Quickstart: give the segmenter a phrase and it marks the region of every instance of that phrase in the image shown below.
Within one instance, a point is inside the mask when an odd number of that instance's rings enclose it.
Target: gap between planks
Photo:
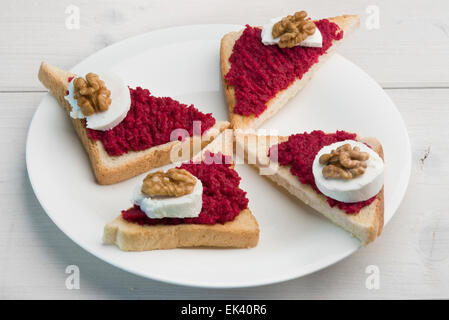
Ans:
[[[421,86],[413,87],[415,86],[405,87],[396,87],[382,86],[382,89],[387,90],[445,90],[449,89],[449,86]],[[44,93],[49,92],[46,90],[0,90],[0,94],[6,94],[25,93]]]

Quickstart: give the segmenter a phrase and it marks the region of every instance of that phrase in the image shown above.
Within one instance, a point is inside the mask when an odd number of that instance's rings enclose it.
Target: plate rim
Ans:
[[[257,282],[253,281],[245,282],[239,281],[235,283],[228,281],[224,283],[219,281],[211,284],[201,283],[195,283],[189,280],[185,281],[173,280],[163,276],[157,276],[150,275],[128,268],[105,257],[98,255],[91,249],[87,246],[75,240],[62,224],[58,224],[46,205],[39,192],[30,169],[30,133],[35,123],[36,115],[44,100],[51,95],[48,91],[42,98],[31,119],[26,136],[25,158],[28,178],[32,187],[34,193],[40,205],[50,219],[70,240],[93,256],[102,261],[122,270],[141,277],[164,283],[200,288],[226,289],[255,287],[284,282],[302,277],[319,271],[329,267],[353,254],[361,248],[361,243],[356,248],[352,248],[343,253],[327,258],[328,263],[321,263],[318,268],[309,267],[304,271],[295,273],[294,275],[290,274],[265,281],[263,279]],[[404,180],[402,191],[401,198],[393,212],[384,222],[384,228],[396,213],[403,201],[409,185],[411,173],[412,154],[409,134],[403,118],[395,104],[390,97],[378,83],[367,73],[357,65],[336,52],[334,55],[338,56],[367,76],[371,81],[375,85],[382,90],[387,99],[395,108],[395,110],[399,115],[405,129],[406,144],[407,154],[404,172],[406,176]],[[171,32],[175,30],[190,28],[202,28],[221,27],[231,29],[243,28],[243,25],[229,24],[192,24],[159,29],[136,35],[119,41],[99,50],[84,58],[69,70],[71,71],[76,70],[82,64],[100,54],[104,54],[113,49],[117,46],[126,44],[126,42],[132,42],[149,35],[158,33]]]

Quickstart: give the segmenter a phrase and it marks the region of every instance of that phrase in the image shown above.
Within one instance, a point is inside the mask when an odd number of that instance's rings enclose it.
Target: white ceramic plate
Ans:
[[[67,117],[52,96],[47,95],[38,107],[30,126],[26,150],[28,171],[32,186],[43,208],[58,227],[76,243],[99,258],[124,270],[146,277],[177,284],[205,287],[244,287],[274,283],[302,276],[326,267],[348,256],[359,248],[359,242],[344,231],[318,215],[314,211],[275,187],[253,169],[245,165],[238,165],[237,170],[242,177],[242,188],[248,192],[249,204],[260,225],[260,243],[254,249],[180,249],[145,252],[123,252],[114,246],[103,245],[101,240],[104,225],[130,206],[130,197],[135,184],[142,179],[142,175],[124,182],[109,186],[101,186],[95,183],[88,159]],[[331,131],[338,129],[357,132],[364,136],[375,136],[383,143],[386,165],[385,188],[385,224],[392,218],[404,195],[410,175],[411,155],[408,135],[401,116],[393,103],[376,82],[356,66],[339,55],[335,55],[322,68],[306,88],[262,128],[278,129],[281,135],[316,129]],[[147,87],[156,96],[171,96],[185,103],[192,103],[204,112],[212,112],[219,121],[228,117],[221,87],[219,67],[219,43],[223,34],[242,28],[234,25],[199,25],[167,29],[141,35],[113,45],[100,51],[81,62],[71,71],[78,73],[109,69],[123,77],[132,86]]]

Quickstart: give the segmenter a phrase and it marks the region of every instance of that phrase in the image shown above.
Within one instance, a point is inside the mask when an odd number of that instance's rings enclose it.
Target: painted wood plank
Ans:
[[[49,1],[18,1],[8,0],[0,4],[0,74],[9,76],[0,78],[0,91],[43,90],[36,77],[40,61],[45,60],[60,67],[69,68],[87,56],[111,44],[129,37],[154,30],[174,26],[193,24],[222,23],[241,24],[262,24],[270,17],[288,14],[298,9],[307,9],[312,16],[321,17],[338,15],[344,13],[359,13],[362,18],[362,27],[342,49],[341,53],[372,75],[383,87],[449,87],[449,63],[447,58],[449,53],[449,2],[445,0],[435,0],[431,2],[400,0],[362,1],[358,0],[338,1],[329,0],[323,1],[303,0],[298,8],[298,1],[288,0],[262,4],[257,0],[241,1],[237,0],[221,1],[196,0],[192,1],[150,1],[140,0],[99,2],[75,0]],[[64,11],[72,4],[80,8],[80,30],[70,30],[65,27],[68,15]],[[379,29],[371,23],[379,10]]]
[[[380,239],[341,262],[326,269],[306,277],[270,286],[233,290],[210,290],[181,287],[144,279],[127,273],[105,263],[81,249],[63,234],[51,221],[40,206],[28,181],[25,163],[25,144],[27,131],[32,115],[44,93],[0,93],[0,105],[2,109],[0,120],[0,150],[7,150],[8,157],[0,157],[0,207],[2,211],[2,222],[0,226],[0,298],[33,298],[56,299],[85,298],[185,299],[208,298],[237,299],[241,298],[272,299],[327,298],[331,299],[350,298],[449,298],[449,217],[447,213],[447,195],[449,191],[449,172],[446,159],[449,155],[447,123],[449,112],[447,105],[449,98],[449,89],[428,89],[416,90],[396,89],[387,91],[397,105],[409,130],[413,152],[412,176],[407,194],[398,212],[386,227]],[[73,264],[79,266],[81,274],[81,290],[67,290],[65,286],[65,267]],[[368,274],[364,272],[369,265],[377,265],[380,271],[380,289],[368,290],[365,285]]]

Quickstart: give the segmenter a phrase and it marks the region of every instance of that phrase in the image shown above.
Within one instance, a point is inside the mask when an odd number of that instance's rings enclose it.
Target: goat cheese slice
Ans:
[[[73,83],[75,78],[68,84],[68,95],[64,96],[71,106],[70,116],[75,119],[86,119],[86,127],[91,129],[105,131],[113,128],[121,122],[126,116],[131,106],[131,101],[130,92],[128,86],[124,84],[123,80],[113,73],[109,72],[99,72],[98,74],[100,79],[104,82],[106,87],[111,93],[111,104],[107,110],[103,112],[95,113],[87,117],[82,113],[74,96],[74,87]]]
[[[203,187],[201,181],[195,177],[196,183],[192,193],[178,197],[152,197],[145,195],[141,191],[141,184],[135,190],[132,201],[136,205],[138,205],[143,212],[150,218],[156,219],[167,218],[191,218],[198,217],[202,208],[202,201]]]
[[[353,203],[367,200],[378,194],[382,188],[384,183],[384,163],[382,159],[377,153],[362,142],[351,140],[346,140],[323,147],[317,154],[314,160],[312,169],[317,188],[325,195],[336,200],[347,203]],[[349,180],[339,179],[329,179],[324,177],[322,173],[324,166],[318,162],[321,155],[327,154],[345,144],[349,144],[353,147],[359,147],[362,152],[367,152],[369,155],[365,172],[361,175]]]
[[[272,33],[273,26],[284,17],[278,17],[272,19],[266,24],[263,26],[261,35],[262,41],[265,45],[269,45],[278,44],[280,41],[280,37],[276,38],[273,38]],[[320,31],[316,26],[314,34],[308,37],[302,42],[298,44],[299,46],[310,47],[322,47],[323,39]]]

